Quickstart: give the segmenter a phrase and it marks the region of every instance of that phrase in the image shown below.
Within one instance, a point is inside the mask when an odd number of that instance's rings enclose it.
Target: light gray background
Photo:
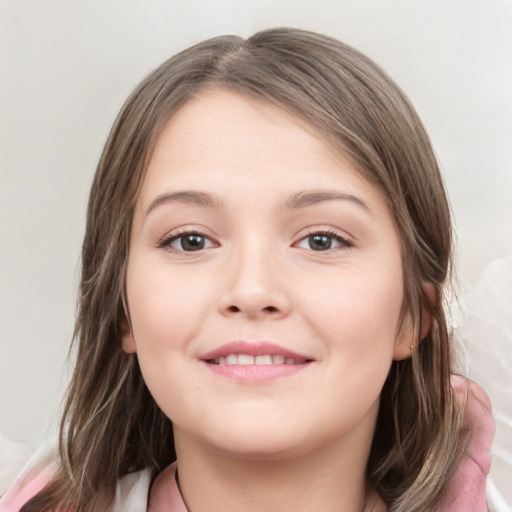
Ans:
[[[64,364],[73,324],[79,254],[89,185],[109,127],[126,96],[148,71],[175,52],[207,37],[229,32],[245,36],[268,26],[290,25],[326,32],[362,50],[388,70],[412,99],[431,134],[443,168],[454,212],[458,239],[459,281],[469,288],[485,265],[496,257],[512,254],[512,0],[191,0],[185,1],[141,0],[0,0],[0,430],[8,437],[35,445],[43,440],[55,415],[68,376]]]

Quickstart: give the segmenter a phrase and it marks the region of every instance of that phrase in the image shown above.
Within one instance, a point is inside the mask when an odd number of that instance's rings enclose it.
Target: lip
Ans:
[[[308,368],[314,360],[306,355],[295,352],[275,344],[267,342],[250,343],[245,341],[234,341],[217,348],[204,354],[199,357],[200,361],[211,371],[215,374],[234,381],[252,384],[271,381],[277,379],[292,376]],[[285,358],[291,358],[303,362],[295,364],[249,365],[241,365],[237,364],[227,365],[221,365],[212,363],[213,360],[230,355],[231,354],[244,354],[254,356],[268,355],[275,356],[281,355]]]
[[[313,359],[306,355],[295,352],[270,342],[262,342],[252,343],[244,341],[234,341],[221,346],[200,356],[199,359],[207,362],[211,360],[226,356],[230,354],[246,354],[254,356],[265,355],[281,355],[287,358],[292,358],[298,360],[303,360],[312,361]]]

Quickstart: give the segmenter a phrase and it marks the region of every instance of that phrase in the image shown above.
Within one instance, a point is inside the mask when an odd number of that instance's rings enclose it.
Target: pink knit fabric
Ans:
[[[460,435],[460,442],[465,443],[469,434],[469,443],[455,474],[449,482],[448,491],[448,499],[446,512],[488,512],[485,494],[486,478],[490,470],[491,460],[490,449],[495,430],[495,423],[492,415],[490,400],[484,391],[475,383],[455,374],[452,378],[452,385],[460,407],[465,407],[465,415]]]

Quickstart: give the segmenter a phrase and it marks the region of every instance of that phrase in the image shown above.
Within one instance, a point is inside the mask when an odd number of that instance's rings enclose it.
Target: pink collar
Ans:
[[[176,461],[157,476],[151,489],[148,508],[148,512],[188,512],[187,508],[180,493],[176,480]]]

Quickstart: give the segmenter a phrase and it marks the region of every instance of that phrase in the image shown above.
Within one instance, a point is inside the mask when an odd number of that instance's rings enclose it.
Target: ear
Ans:
[[[122,348],[125,352],[129,354],[136,353],[137,349],[136,348],[136,344],[130,327],[127,321],[123,320],[121,328],[122,328]]]
[[[394,344],[393,353],[393,359],[399,361],[410,357],[414,348],[414,332],[413,323],[409,312],[403,321]]]
[[[393,360],[402,360],[410,357],[413,351],[418,348],[417,346],[429,333],[432,323],[432,315],[425,307],[421,307],[421,330],[419,340],[415,339],[415,332],[410,314],[405,319],[395,342],[393,354]],[[433,303],[435,303],[435,286],[431,283],[423,283],[423,289],[429,300]]]

